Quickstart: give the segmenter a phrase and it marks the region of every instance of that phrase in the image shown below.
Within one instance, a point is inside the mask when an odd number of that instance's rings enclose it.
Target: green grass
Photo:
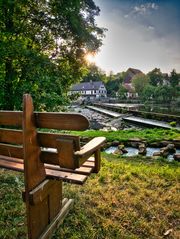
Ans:
[[[111,156],[103,153],[102,168],[98,175],[91,175],[87,181],[83,186],[79,186],[67,184],[64,185],[64,197],[75,198],[75,204],[66,218],[64,222],[54,234],[53,239],[124,239],[149,238],[153,239],[164,238],[164,234],[167,230],[172,229],[172,231],[166,238],[178,239],[180,234],[180,198],[179,194],[180,186],[180,172],[179,163],[168,163],[162,160],[142,159],[141,157],[131,158],[124,158],[115,156]],[[1,186],[0,193],[0,238],[5,239],[12,239],[16,238],[21,239],[25,239],[25,210],[24,205],[21,199],[21,190],[23,190],[22,175],[10,171],[0,170],[0,182]]]
[[[107,138],[107,141],[111,141],[118,140],[122,142],[126,142],[130,139],[140,138],[138,139],[146,140],[147,142],[151,142],[169,140],[174,140],[172,139],[180,140],[180,131],[173,129],[169,130],[154,128],[156,129],[133,130],[127,130],[113,131],[107,132],[95,130],[92,130],[80,132],[72,132],[72,134],[76,134],[82,136],[92,137],[103,136]]]

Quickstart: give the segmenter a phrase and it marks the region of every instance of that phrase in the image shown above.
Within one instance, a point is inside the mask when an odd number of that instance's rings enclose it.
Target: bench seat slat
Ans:
[[[64,172],[74,173],[77,174],[90,175],[92,173],[94,166],[94,164],[92,164],[92,165],[88,167],[84,166],[81,166],[81,167],[74,170],[64,168],[60,168],[60,167],[55,165],[45,164],[45,168],[48,169]],[[23,159],[15,158],[4,156],[0,156],[0,161],[1,159],[9,162],[23,164]]]
[[[46,172],[47,178],[52,179],[61,179],[65,182],[67,182],[81,185],[84,184],[88,176],[79,174],[72,173],[59,171],[50,169],[46,169]]]
[[[11,170],[20,172],[24,172],[24,165],[21,163],[16,162],[8,161],[5,159],[0,158],[0,168],[4,168],[9,169]]]
[[[87,177],[86,175],[77,174],[68,172],[64,172],[50,169],[46,169],[46,172],[47,178],[53,179],[57,179],[76,184],[80,184],[81,185],[86,181]],[[1,159],[0,162],[0,167],[8,169],[19,172],[24,172],[24,165],[22,163],[18,163]]]

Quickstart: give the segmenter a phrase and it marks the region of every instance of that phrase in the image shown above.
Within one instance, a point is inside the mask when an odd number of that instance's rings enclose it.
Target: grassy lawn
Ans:
[[[74,206],[59,229],[54,234],[53,239],[106,239],[121,239],[150,238],[154,239],[161,238],[179,238],[180,232],[180,198],[179,194],[180,186],[179,182],[180,178],[180,172],[179,163],[169,163],[159,160],[144,159],[140,157],[134,158],[124,158],[115,156],[111,156],[103,153],[102,168],[98,175],[92,175],[87,181],[84,186],[79,186],[67,184],[64,185],[64,195],[75,199]],[[25,210],[24,205],[21,199],[21,192],[23,189],[23,182],[21,174],[4,170],[0,170],[0,239],[24,239],[26,231],[25,224]]]
[[[108,132],[96,130],[91,130],[80,132],[72,132],[72,134],[76,134],[82,136],[93,137],[102,136],[106,137],[107,141],[111,141],[118,140],[122,142],[124,142],[130,139],[138,138],[144,140],[145,140],[148,142],[162,141],[167,140],[172,140],[177,139],[175,140],[180,140],[180,131],[175,129],[170,129],[172,130],[166,129],[168,130],[163,129],[155,128],[154,129],[150,129],[136,130],[134,129],[114,131],[108,131]]]

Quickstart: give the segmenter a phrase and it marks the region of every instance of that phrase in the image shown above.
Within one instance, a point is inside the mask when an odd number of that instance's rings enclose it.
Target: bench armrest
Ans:
[[[101,146],[105,143],[106,139],[105,137],[97,137],[95,138],[90,141],[85,145],[81,148],[81,150],[74,152],[75,159],[76,158],[77,158],[79,162],[79,167],[86,159],[97,151],[100,150]]]

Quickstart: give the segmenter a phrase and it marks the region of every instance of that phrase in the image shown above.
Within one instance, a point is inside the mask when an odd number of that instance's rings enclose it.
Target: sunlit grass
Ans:
[[[145,140],[148,142],[162,141],[167,140],[180,140],[180,131],[179,131],[175,129],[168,130],[162,129],[160,129],[156,128],[158,129],[154,129],[134,130],[126,130],[112,131],[108,132],[96,130],[92,130],[80,132],[71,132],[74,134],[78,134],[76,135],[91,137],[103,136],[107,138],[107,141],[111,141],[118,140],[122,142],[124,142],[130,139],[133,139],[138,138],[144,140]]]
[[[161,160],[142,159],[141,157],[127,159],[103,153],[102,168],[99,174],[91,175],[84,186],[79,186],[67,184],[64,185],[64,196],[74,198],[75,202],[74,206],[59,229],[54,234],[53,239],[92,239],[134,238],[164,238],[164,233],[171,229],[170,233],[167,238],[177,239],[180,231],[179,223],[180,217],[179,211],[180,205],[180,201],[179,194],[180,186],[179,182],[180,178],[180,172],[179,163],[168,163]],[[0,193],[0,238],[4,239],[25,238],[25,209],[21,197],[21,190],[23,190],[22,176],[17,173],[1,170],[0,179],[1,186]]]

